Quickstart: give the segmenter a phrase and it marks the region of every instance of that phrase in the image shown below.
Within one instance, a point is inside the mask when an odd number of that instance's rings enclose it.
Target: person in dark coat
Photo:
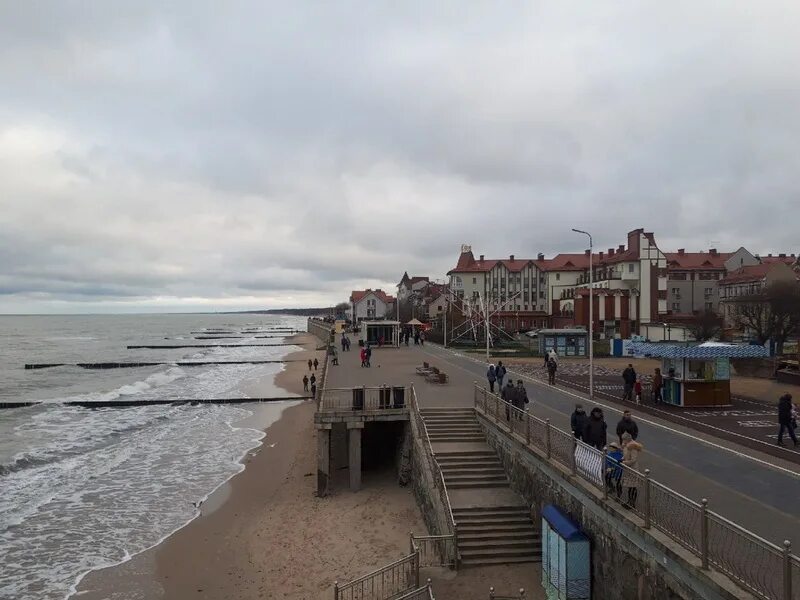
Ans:
[[[601,450],[605,447],[607,434],[607,425],[604,419],[603,411],[598,407],[594,407],[591,412],[583,431],[583,441],[591,446]]]
[[[319,362],[318,362],[317,358],[314,358],[313,363],[314,370],[316,371],[318,367]]]
[[[656,368],[652,381],[653,397],[656,404],[663,402],[663,394],[662,390],[664,385],[664,380],[660,368]]]
[[[579,440],[582,439],[585,427],[588,421],[588,417],[585,412],[583,407],[581,404],[577,404],[570,420],[571,424],[571,429],[575,438]]]
[[[502,363],[502,361],[498,361],[495,370],[496,379],[498,387],[498,391],[503,389],[503,384],[504,378],[507,372],[506,368]]]
[[[785,445],[783,441],[784,432],[787,431],[795,446],[798,446],[798,441],[795,432],[795,423],[793,422],[792,405],[792,395],[787,393],[780,397],[778,404],[778,418],[779,424],[778,445],[783,446]]]
[[[494,394],[494,386],[496,379],[496,370],[494,364],[490,364],[486,374],[487,380],[489,384],[490,392]]]
[[[623,372],[622,376],[624,384],[624,390],[622,400],[632,401],[633,389],[637,379],[637,375],[631,363]]]
[[[630,411],[624,410],[622,419],[618,423],[616,429],[616,433],[619,439],[619,444],[622,445],[622,437],[624,433],[629,433],[634,440],[636,440],[638,436],[638,426],[632,419]]]
[[[307,375],[304,375],[303,380],[302,378],[303,384],[303,391],[307,392],[308,391],[309,379]]]
[[[518,379],[517,381],[516,394],[518,402],[518,408],[523,411],[525,410],[525,406],[529,403],[529,399],[527,391],[522,380]],[[520,413],[520,419],[522,416]]]
[[[315,374],[312,373],[310,380],[310,382],[313,388],[316,384],[316,378]]]
[[[371,367],[371,358],[372,350],[370,345],[368,344],[366,347],[366,352],[365,350],[366,358],[366,367]]]
[[[506,386],[500,389],[500,395],[503,400],[511,405],[515,406],[517,405],[516,396],[517,395],[515,387],[512,380],[509,380],[506,385]],[[510,409],[508,405],[506,405],[506,416],[507,420],[510,420]]]
[[[309,371],[312,371],[313,363],[314,362],[310,359],[309,358],[308,363]]]
[[[557,363],[553,357],[551,356],[548,361],[547,365],[548,375],[548,381],[550,385],[555,385],[555,380],[557,368]]]

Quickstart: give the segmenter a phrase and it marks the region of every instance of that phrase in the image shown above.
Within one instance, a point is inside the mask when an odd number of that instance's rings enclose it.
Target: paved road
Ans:
[[[790,539],[800,549],[800,470],[797,466],[662,420],[649,416],[637,418],[640,431],[639,439],[644,443],[643,468],[650,468],[652,477],[693,499],[707,498],[711,509],[775,543]],[[570,415],[577,400],[587,405],[585,396],[574,391],[551,387],[531,378],[519,376],[525,380],[533,401],[532,413],[541,418],[549,418],[553,425],[568,429]],[[464,379],[484,382],[485,363],[429,343],[423,348],[414,348],[415,354],[445,370],[460,389],[464,389]],[[619,407],[602,403],[610,431],[614,431],[621,412]],[[473,397],[469,394],[459,404],[472,405]]]

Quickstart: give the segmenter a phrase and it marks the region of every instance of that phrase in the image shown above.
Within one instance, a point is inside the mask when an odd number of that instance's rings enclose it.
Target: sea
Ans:
[[[272,383],[283,364],[236,364],[176,367],[178,361],[216,361],[281,360],[299,346],[252,347],[243,344],[283,344],[290,330],[306,330],[305,318],[246,314],[167,314],[163,315],[0,316],[0,403],[40,402],[32,406],[0,410],[0,600],[65,600],[88,572],[125,561],[155,545],[196,517],[202,500],[243,468],[243,458],[262,443],[263,428],[278,419],[286,404],[188,404],[177,400],[250,397],[257,381],[259,393],[268,396],[290,396]],[[73,363],[160,362],[159,366],[94,370],[71,366],[26,370],[25,363]],[[175,400],[175,404],[157,404],[120,408],[87,408],[63,404],[67,402],[127,401]],[[197,345],[221,343],[237,345],[232,347],[157,349],[125,349],[129,345]],[[259,410],[257,426],[252,414]]]

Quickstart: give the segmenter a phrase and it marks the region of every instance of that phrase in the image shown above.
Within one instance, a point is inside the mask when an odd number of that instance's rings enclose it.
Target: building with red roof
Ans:
[[[365,290],[356,290],[352,291],[349,299],[352,306],[352,316],[354,323],[366,319],[382,319],[391,316],[391,309],[396,299],[380,289],[367,289]]]

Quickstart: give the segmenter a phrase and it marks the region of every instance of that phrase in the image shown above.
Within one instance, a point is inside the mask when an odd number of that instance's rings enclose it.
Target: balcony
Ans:
[[[594,273],[593,283],[595,283],[612,280],[622,280],[622,275],[618,271],[612,270],[601,270]],[[577,285],[584,285],[589,283],[589,273],[582,273],[577,280]]]

